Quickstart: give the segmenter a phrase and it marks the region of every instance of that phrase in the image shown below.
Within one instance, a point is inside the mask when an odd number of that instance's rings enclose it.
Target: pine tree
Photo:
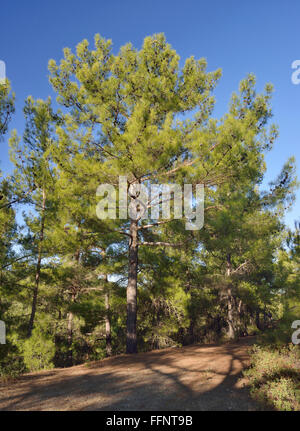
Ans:
[[[9,272],[10,265],[16,257],[12,246],[16,235],[15,210],[12,208],[13,196],[13,191],[9,176],[5,177],[2,176],[2,172],[0,170],[0,272],[0,289],[7,289],[11,284],[11,275]],[[14,112],[14,94],[11,93],[10,84],[7,79],[5,82],[0,84],[0,142],[3,140],[7,132],[9,123]],[[0,304],[0,315],[4,313]],[[4,297],[4,292],[2,292],[1,297]]]
[[[155,245],[147,241],[141,241],[142,231],[157,226],[160,220],[146,225],[141,222],[142,214],[138,196],[142,185],[168,183],[172,184],[201,183],[208,187],[238,176],[246,164],[251,171],[251,160],[243,160],[243,150],[251,146],[256,154],[256,135],[264,133],[264,127],[270,115],[269,103],[271,87],[267,85],[265,94],[254,97],[253,76],[241,83],[241,96],[236,98],[229,113],[219,124],[214,120],[208,121],[214,105],[212,92],[220,76],[220,71],[206,73],[206,61],[188,58],[183,67],[179,68],[179,55],[167,44],[163,34],[145,38],[142,49],[138,51],[130,44],[125,45],[116,56],[111,52],[111,41],[107,41],[97,35],[95,39],[95,50],[90,50],[86,39],[77,46],[76,55],[69,49],[64,49],[64,58],[58,66],[54,60],[49,61],[50,80],[61,104],[70,109],[65,116],[66,126],[58,131],[60,157],[65,159],[69,153],[73,167],[90,177],[94,175],[94,181],[117,185],[120,176],[126,177],[130,199],[129,206],[137,211],[129,226],[124,222],[123,233],[129,236],[128,251],[129,255],[127,297],[127,353],[137,352],[136,324],[137,308],[138,252],[140,245]],[[188,118],[184,118],[184,113],[189,113]],[[276,132],[272,130],[271,139]],[[156,245],[163,245],[159,240]]]
[[[15,112],[14,101],[15,97],[14,93],[11,93],[11,89],[10,82],[6,79],[4,83],[0,83],[0,141],[2,140],[8,129],[8,125],[14,112]]]
[[[29,245],[32,253],[36,258],[36,265],[34,279],[34,285],[31,312],[28,328],[28,337],[30,337],[33,329],[37,305],[38,293],[40,283],[42,262],[44,250],[45,228],[47,214],[48,210],[47,205],[47,200],[53,192],[55,184],[55,174],[49,155],[55,118],[51,106],[51,100],[44,101],[40,100],[35,101],[29,96],[25,102],[24,113],[26,123],[22,142],[15,130],[10,138],[11,158],[16,167],[14,176],[16,181],[15,186],[18,191],[18,195],[23,198],[24,202],[33,205],[36,216],[26,217],[27,226],[32,233],[31,240]]]

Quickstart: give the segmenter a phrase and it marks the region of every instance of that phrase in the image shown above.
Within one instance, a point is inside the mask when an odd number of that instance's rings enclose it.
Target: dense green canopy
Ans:
[[[241,81],[238,91],[232,95],[227,113],[220,119],[213,118],[214,99],[213,92],[222,71],[208,72],[205,59],[188,58],[181,67],[178,54],[166,41],[163,34],[146,38],[140,51],[128,43],[114,55],[111,42],[96,35],[93,50],[85,40],[78,44],[75,54],[66,47],[61,62],[49,61],[50,82],[57,95],[57,101],[26,99],[24,109],[25,127],[22,135],[13,130],[9,140],[11,156],[15,169],[10,176],[0,179],[0,202],[0,318],[7,324],[7,343],[1,351],[0,373],[5,374],[54,366],[66,366],[120,353],[236,337],[263,330],[281,319],[293,319],[292,309],[299,304],[299,225],[291,232],[284,224],[285,212],[293,202],[296,183],[294,159],[287,160],[278,176],[266,191],[261,186],[266,168],[264,155],[271,150],[278,133],[277,128],[270,123],[272,86],[268,83],[261,95],[255,92],[255,77],[251,74]],[[120,177],[125,178],[126,207],[139,203],[139,189],[149,191],[153,185],[177,185],[183,190],[185,185],[204,185],[204,224],[202,229],[186,229],[191,214],[175,217],[172,208],[167,217],[150,213],[143,219],[139,204],[136,219],[124,216],[124,208],[120,207],[118,189]],[[96,192],[102,183],[117,189],[116,218],[97,218],[96,208],[101,198]],[[0,85],[0,140],[7,139],[8,123],[14,111],[14,97],[7,82]],[[165,202],[161,200],[157,206],[161,210]]]

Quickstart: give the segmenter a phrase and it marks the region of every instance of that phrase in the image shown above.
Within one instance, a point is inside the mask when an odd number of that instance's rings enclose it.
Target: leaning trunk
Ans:
[[[45,207],[46,197],[45,192],[43,189],[42,196],[42,208],[41,225],[39,242],[38,253],[38,257],[36,269],[35,280],[35,284],[33,292],[33,296],[31,312],[28,329],[28,335],[27,333],[28,338],[31,336],[34,324],[35,317],[37,305],[37,301],[40,279],[41,268],[42,250],[42,244],[44,236],[45,214]]]
[[[137,221],[131,219],[130,226],[130,231],[129,254],[129,270],[127,292],[127,327],[126,350],[127,353],[137,353],[137,336],[136,332],[137,310],[137,280],[138,258],[138,226]]]

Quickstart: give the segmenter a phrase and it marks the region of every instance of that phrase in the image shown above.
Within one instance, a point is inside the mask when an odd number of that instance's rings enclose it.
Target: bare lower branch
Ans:
[[[160,225],[165,224],[170,222],[175,219],[168,219],[170,220],[160,221],[159,221],[155,223],[146,225],[141,225],[139,228],[138,226],[138,230],[145,229]]]
[[[178,247],[182,246],[186,243],[171,244],[173,243],[163,242],[143,242],[138,244],[140,246],[144,245],[155,246],[161,246]]]

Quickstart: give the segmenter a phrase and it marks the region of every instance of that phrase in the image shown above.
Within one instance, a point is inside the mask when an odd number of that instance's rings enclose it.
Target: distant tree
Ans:
[[[15,98],[14,93],[11,93],[10,81],[6,80],[5,79],[5,83],[0,83],[0,140],[2,140],[8,129],[8,125],[15,110],[14,101]]]

